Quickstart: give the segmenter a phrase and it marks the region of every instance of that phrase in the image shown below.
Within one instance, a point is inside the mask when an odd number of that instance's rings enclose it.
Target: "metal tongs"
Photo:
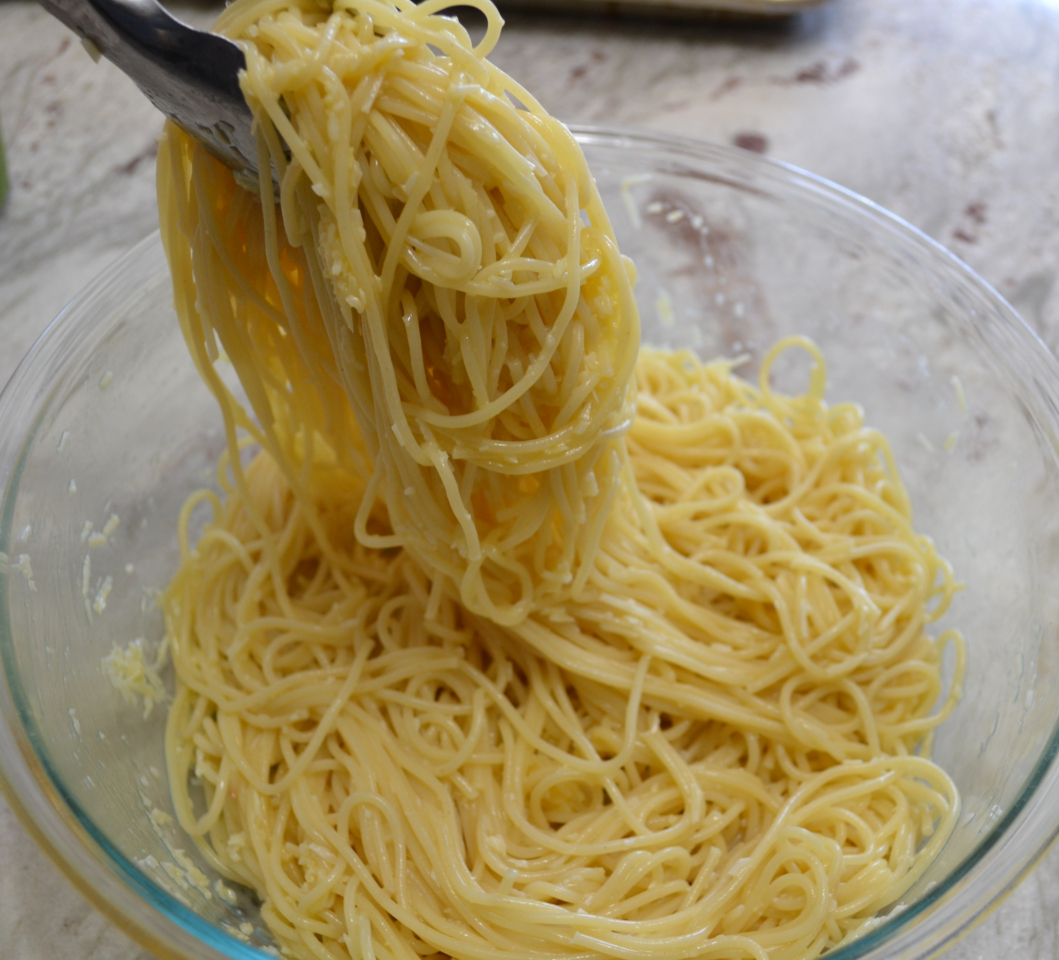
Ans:
[[[38,0],[46,10],[79,35],[93,57],[104,56],[130,77],[160,111],[197,139],[219,159],[249,181],[257,178],[256,144],[251,125],[252,117],[238,83],[238,72],[246,67],[244,52],[234,43],[217,35],[193,29],[170,15],[156,0]]]

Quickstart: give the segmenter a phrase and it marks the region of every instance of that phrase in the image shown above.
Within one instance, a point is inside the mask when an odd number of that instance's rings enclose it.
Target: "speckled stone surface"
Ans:
[[[1008,298],[1054,351],[1059,347],[1059,3],[1055,0],[838,0],[790,22],[751,26],[722,23],[661,23],[513,15],[494,58],[563,120],[640,127],[745,146],[811,170],[888,207],[955,251]],[[106,63],[94,64],[70,33],[26,0],[0,0],[0,112],[13,188],[0,217],[0,383],[65,303],[100,269],[156,227],[153,174],[158,115],[127,81]],[[0,956],[8,960],[143,960],[148,956],[81,899],[33,843],[0,799]],[[1059,852],[1052,852],[996,911],[946,953],[947,960],[1059,960]],[[175,9],[187,19],[205,25],[217,10],[186,4]]]

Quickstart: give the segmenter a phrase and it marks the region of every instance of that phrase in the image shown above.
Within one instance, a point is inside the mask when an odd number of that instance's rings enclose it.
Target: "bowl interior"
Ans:
[[[885,214],[816,180],[739,151],[584,130],[580,136],[623,250],[636,262],[645,343],[692,349],[702,357],[746,356],[743,374],[752,377],[765,350],[781,336],[804,334],[821,345],[828,363],[830,400],[856,400],[889,439],[912,497],[918,530],[931,536],[966,586],[939,627],[958,626],[968,639],[968,668],[963,701],[937,734],[933,755],[955,780],[964,798],[960,822],[945,850],[903,902],[919,908],[898,912],[842,954],[871,953],[942,904],[964,896],[968,911],[981,904],[964,891],[982,870],[984,853],[1005,842],[1022,809],[1035,798],[1054,751],[1059,687],[1041,681],[1059,666],[1059,520],[1054,411],[1049,406],[1053,362],[996,295],[938,248]],[[172,820],[163,753],[164,705],[145,715],[142,699],[130,704],[104,677],[103,659],[138,640],[149,661],[164,633],[155,598],[177,566],[176,517],[187,494],[214,483],[214,466],[223,446],[219,413],[187,356],[173,310],[165,261],[156,235],[119,262],[58,319],[25,363],[0,401],[0,459],[6,490],[0,522],[0,544],[13,568],[0,582],[0,644],[9,726],[24,755],[0,756],[3,767],[32,766],[57,791],[63,812],[93,843],[93,855],[128,891],[126,913],[143,900],[213,951],[236,956],[271,943],[251,893],[224,886]],[[794,350],[776,367],[774,382],[794,389],[806,381],[807,359]]]

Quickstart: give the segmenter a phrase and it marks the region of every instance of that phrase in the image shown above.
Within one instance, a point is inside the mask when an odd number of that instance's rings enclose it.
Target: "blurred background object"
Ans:
[[[6,160],[3,143],[2,126],[0,126],[0,210],[2,210],[6,196],[8,187],[8,178]]]
[[[835,0],[500,0],[497,5],[505,12],[514,9],[597,14],[645,16],[671,16],[677,18],[711,16],[742,18],[779,17],[790,16],[822,3],[835,2]]]

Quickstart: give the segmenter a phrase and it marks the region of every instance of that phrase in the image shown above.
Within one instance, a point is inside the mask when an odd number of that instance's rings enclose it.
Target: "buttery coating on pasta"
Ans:
[[[232,358],[272,452],[325,436],[338,448],[351,446],[347,425],[333,423],[337,394],[356,419],[373,467],[361,522],[361,542],[406,548],[470,609],[497,622],[516,623],[535,607],[569,598],[583,581],[617,486],[617,451],[635,404],[629,382],[640,339],[629,264],[622,259],[593,179],[571,133],[484,58],[500,29],[494,8],[489,33],[476,49],[456,22],[429,13],[439,2],[398,8],[387,2],[280,5],[248,0],[228,7],[216,29],[242,41],[248,57],[244,89],[260,124],[262,188],[267,194],[270,158],[281,179],[279,211],[261,208],[186,137],[171,131],[172,147],[196,173],[179,215],[196,249],[212,249],[218,265],[199,264],[203,283],[216,292],[198,315]],[[386,507],[388,535],[371,537],[368,513],[378,502]],[[277,339],[287,335],[298,347],[285,351]]]
[[[732,363],[640,348],[631,266],[621,258],[584,158],[568,132],[484,58],[500,31],[495,9],[482,0],[491,27],[477,49],[437,2],[235,0],[217,26],[247,49],[246,95],[259,120],[260,169],[279,173],[279,202],[265,176],[256,195],[171,125],[159,161],[159,205],[178,311],[191,352],[224,413],[229,448],[217,471],[223,496],[203,491],[187,501],[181,520],[181,566],[162,603],[179,683],[167,725],[167,760],[176,814],[214,868],[262,895],[264,919],[286,955],[323,960],[686,958],[802,960],[848,940],[920,877],[952,831],[959,803],[953,783],[929,758],[931,733],[958,701],[965,652],[958,633],[929,634],[956,590],[951,570],[912,524],[911,506],[886,442],[853,404],[826,404],[824,358],[808,340],[780,342],[763,361],[757,386],[736,376]],[[786,397],[770,389],[770,365],[782,349],[808,350],[815,366],[805,395]],[[190,516],[206,500],[214,518],[192,544]],[[943,691],[940,663],[947,644],[954,648],[955,682]],[[223,359],[237,371],[247,407],[224,385]]]

